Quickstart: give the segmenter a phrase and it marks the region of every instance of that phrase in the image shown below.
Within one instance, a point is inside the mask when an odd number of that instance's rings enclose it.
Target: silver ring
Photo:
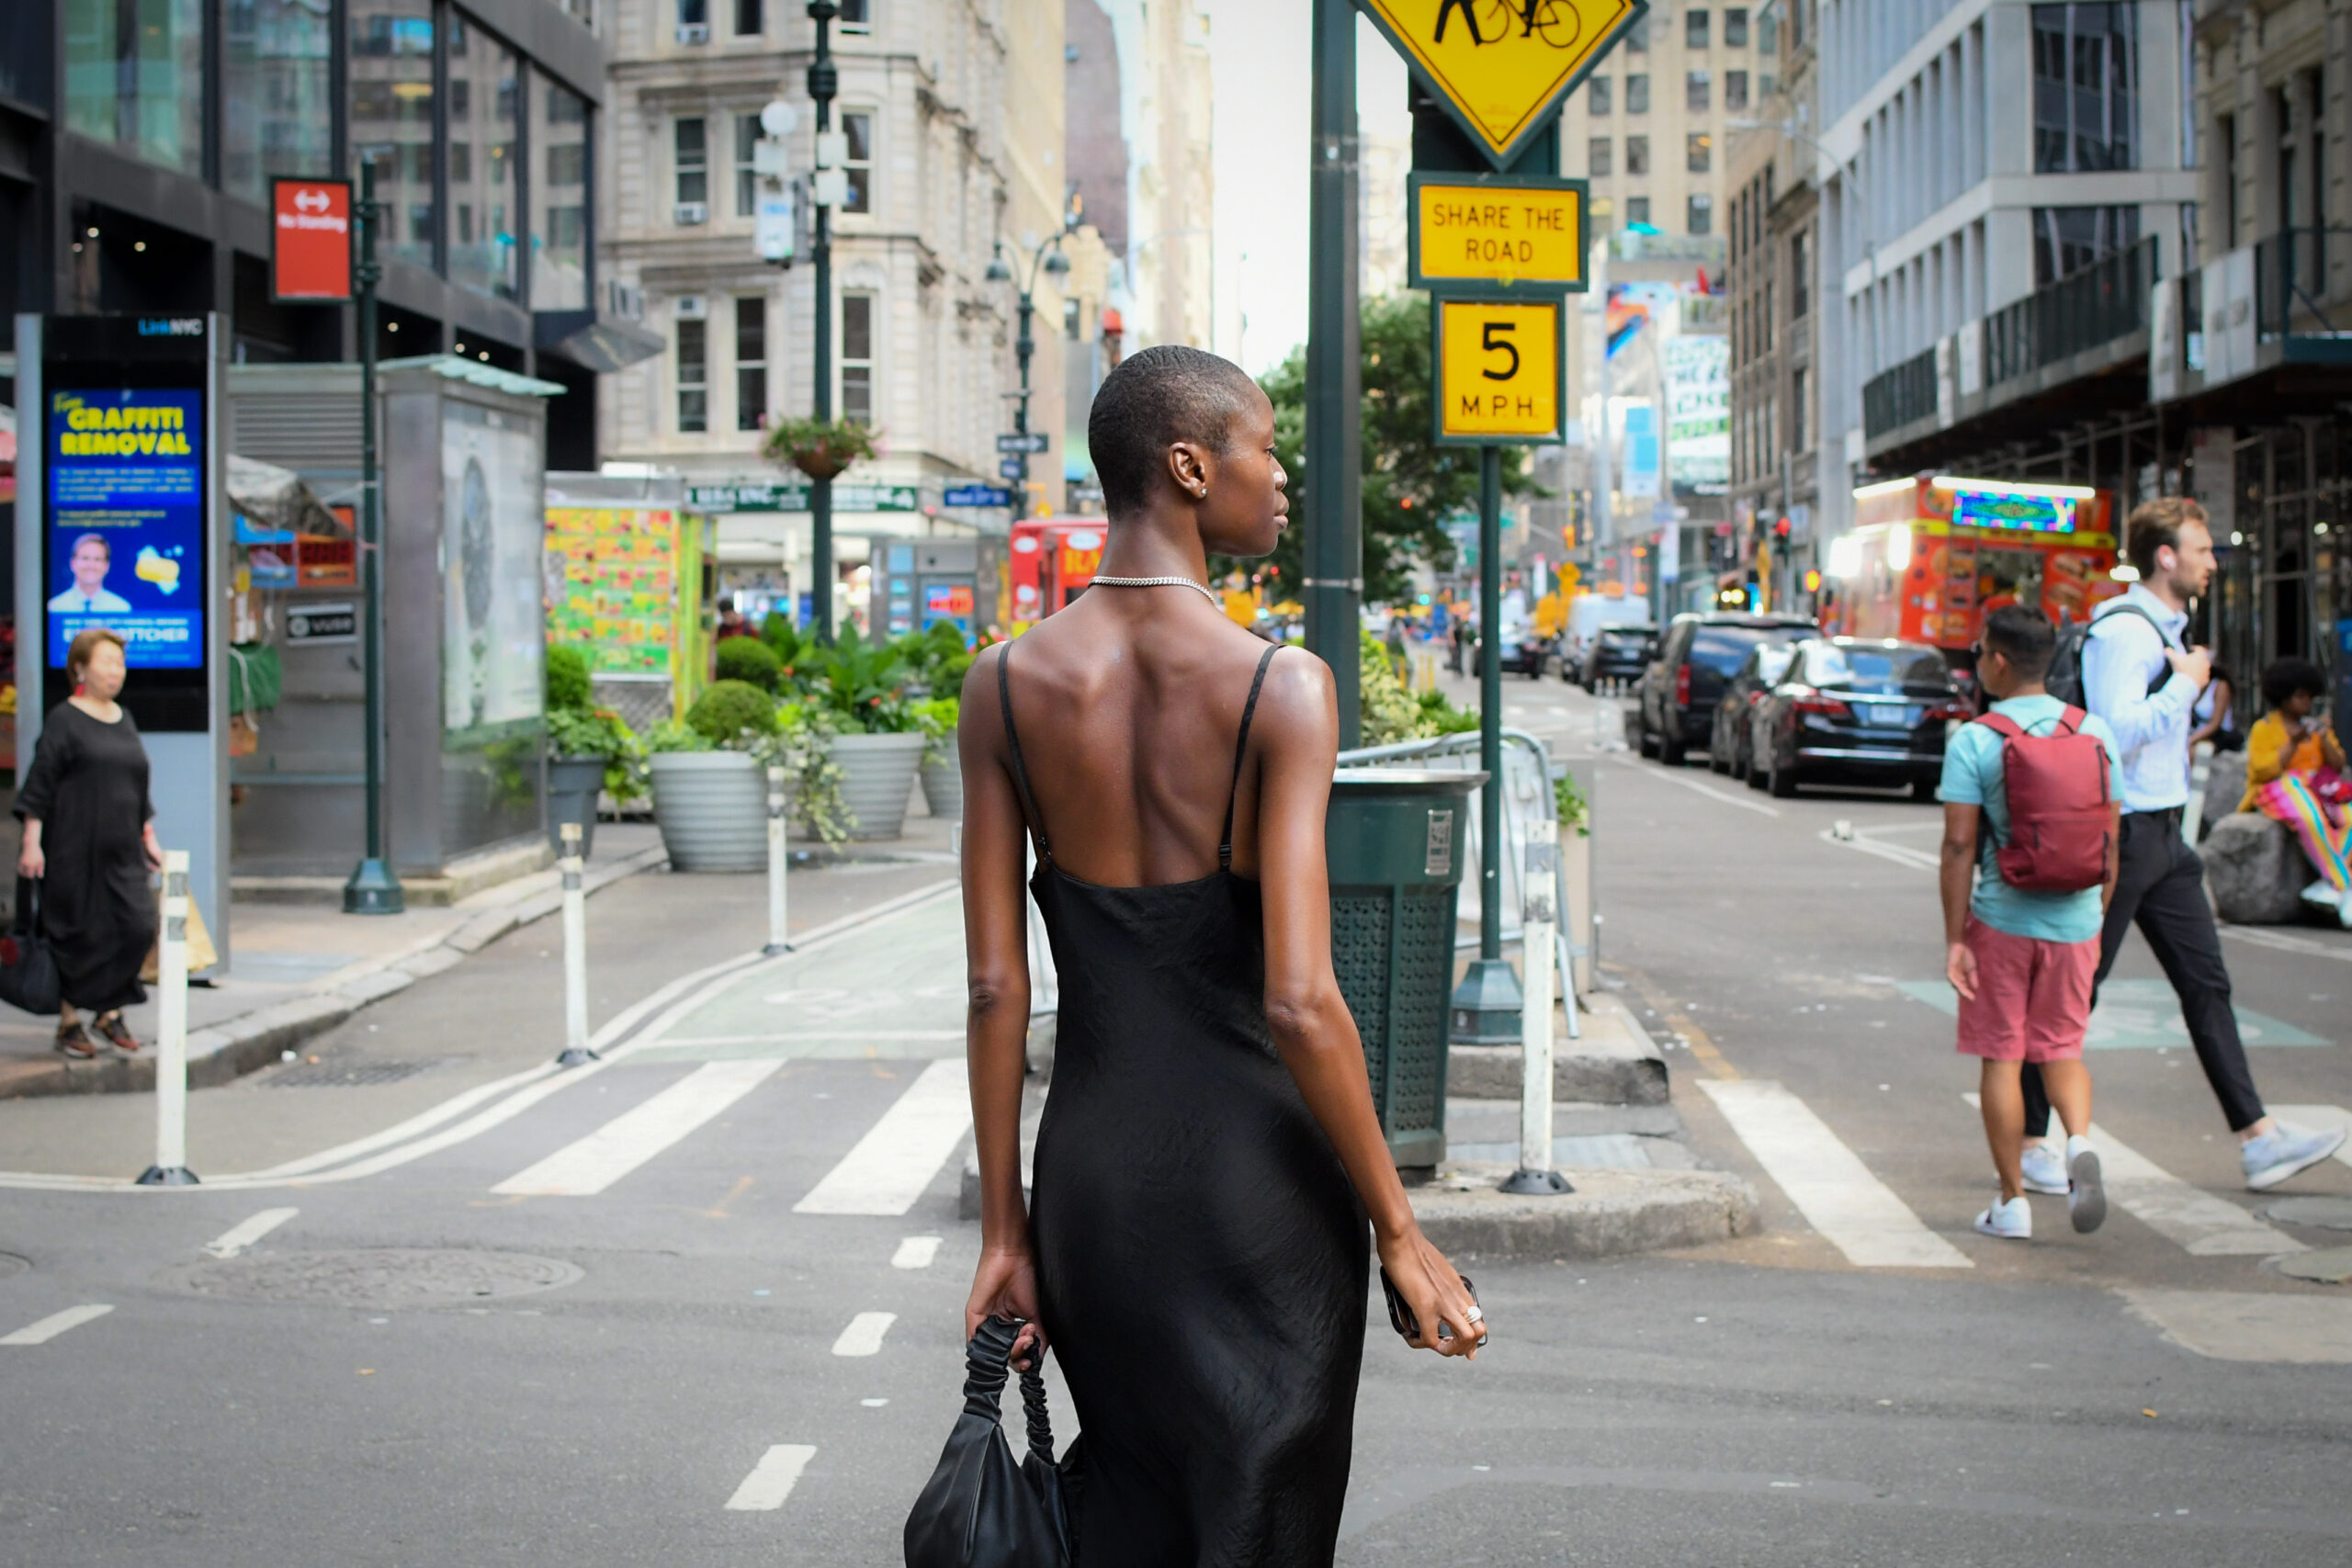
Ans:
[[[1483,1311],[1475,1302],[1470,1307],[1465,1315],[1465,1326],[1474,1325],[1483,1321]]]

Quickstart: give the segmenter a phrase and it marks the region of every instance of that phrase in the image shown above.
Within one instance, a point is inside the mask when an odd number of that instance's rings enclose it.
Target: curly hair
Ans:
[[[2316,699],[2326,696],[2327,684],[2324,673],[2312,660],[2288,656],[2276,660],[2264,670],[2261,679],[2261,690],[2266,705],[2274,710],[2283,709],[2297,694],[2308,693]]]

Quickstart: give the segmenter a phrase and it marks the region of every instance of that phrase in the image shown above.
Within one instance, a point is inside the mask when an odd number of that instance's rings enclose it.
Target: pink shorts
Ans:
[[[2067,944],[2007,933],[1987,926],[1972,915],[1964,931],[1964,942],[1977,960],[1977,998],[1958,999],[1958,1052],[1996,1061],[2042,1062],[2080,1059],[2100,948],[2098,937]]]

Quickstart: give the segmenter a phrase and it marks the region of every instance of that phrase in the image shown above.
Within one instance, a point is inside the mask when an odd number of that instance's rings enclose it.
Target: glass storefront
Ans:
[[[59,9],[64,38],[67,129],[115,146],[140,158],[182,173],[201,174],[203,158],[204,0],[62,0]]]
[[[222,182],[229,192],[266,205],[273,176],[318,176],[332,173],[332,0],[227,0],[223,7]]]
[[[377,198],[390,204],[384,251],[390,257],[426,266],[435,265],[433,62],[434,26],[431,0],[350,0],[350,143],[356,180],[360,165],[375,164]]]
[[[537,310],[587,309],[587,221],[589,133],[587,100],[540,73],[534,73],[529,144],[537,172],[529,187],[537,219],[530,226],[533,258],[529,287],[531,306]]]
[[[449,207],[448,274],[453,282],[497,298],[514,299],[519,295],[518,231],[522,221],[516,161],[521,85],[521,58],[460,12],[449,13],[447,119]]]

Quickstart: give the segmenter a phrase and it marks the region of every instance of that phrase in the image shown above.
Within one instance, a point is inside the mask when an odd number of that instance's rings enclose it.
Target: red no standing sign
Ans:
[[[273,298],[279,302],[343,301],[352,298],[351,185],[345,180],[277,178],[273,183]]]

